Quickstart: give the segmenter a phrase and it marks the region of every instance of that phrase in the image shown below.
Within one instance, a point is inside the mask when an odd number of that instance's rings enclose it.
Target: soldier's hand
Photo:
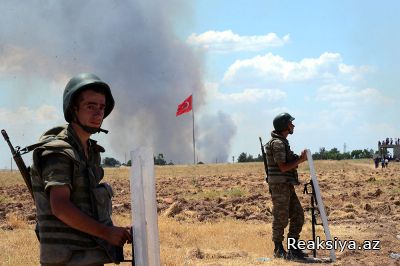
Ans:
[[[301,153],[300,157],[300,161],[303,162],[307,160],[307,151],[305,148]]]
[[[131,243],[132,241],[132,234],[131,227],[119,227],[113,226],[108,228],[108,232],[106,240],[111,244],[117,246],[122,246],[126,243]]]

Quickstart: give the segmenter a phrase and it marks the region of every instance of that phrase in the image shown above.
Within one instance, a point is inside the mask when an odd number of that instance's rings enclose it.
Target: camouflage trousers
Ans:
[[[287,235],[288,237],[299,238],[302,227],[304,223],[304,212],[299,200],[295,192],[294,186],[292,184],[284,183],[278,184],[269,184],[269,189],[271,194],[273,206],[272,215],[273,213],[272,234],[272,240],[275,242],[282,242],[284,239],[284,230],[289,223],[289,231]]]

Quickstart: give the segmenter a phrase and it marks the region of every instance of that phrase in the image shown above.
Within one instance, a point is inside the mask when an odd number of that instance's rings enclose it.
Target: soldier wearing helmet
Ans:
[[[274,253],[274,257],[288,259],[303,259],[308,255],[299,249],[289,249],[287,253],[282,244],[284,237],[284,230],[289,223],[289,231],[287,237],[295,239],[297,244],[304,221],[304,212],[299,200],[295,192],[294,186],[299,184],[298,180],[297,169],[299,164],[307,160],[306,154],[306,150],[302,151],[300,156],[296,155],[291,150],[287,139],[288,135],[294,133],[294,125],[292,122],[296,119],[287,113],[281,113],[274,118],[273,123],[274,130],[271,133],[271,138],[265,146],[267,158],[268,172],[268,180],[269,190],[272,198],[273,208],[272,239],[275,245]]]
[[[89,137],[93,134],[99,132],[108,132],[101,127],[104,118],[110,114],[114,106],[114,100],[109,86],[94,74],[83,73],[74,77],[68,82],[63,95],[63,108],[65,120],[70,124],[66,126],[56,127],[45,132],[40,139],[44,144],[34,150],[31,172],[33,188],[38,220],[37,231],[40,242],[40,261],[42,265],[100,265],[111,262],[118,263],[123,260],[122,248],[124,244],[132,241],[131,228],[114,226],[111,219],[113,190],[109,184],[100,182],[105,174],[100,164],[100,153],[106,150]]]

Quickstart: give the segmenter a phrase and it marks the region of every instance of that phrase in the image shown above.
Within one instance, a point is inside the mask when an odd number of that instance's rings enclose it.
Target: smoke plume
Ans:
[[[187,97],[193,93],[195,111],[201,111],[205,103],[205,90],[202,83],[202,60],[189,46],[176,35],[173,26],[177,17],[186,16],[190,8],[185,0],[173,0],[91,1],[70,0],[66,1],[6,1],[0,2],[0,7],[2,11],[0,35],[0,58],[7,58],[10,65],[20,64],[17,68],[9,68],[8,74],[24,80],[34,76],[66,84],[69,78],[81,72],[92,72],[110,84],[116,103],[113,113],[106,119],[104,127],[110,130],[110,135],[105,138],[110,141],[109,145],[117,154],[123,154],[140,145],[149,145],[154,147],[155,153],[164,153],[168,160],[184,163],[192,161],[192,126],[191,115],[175,116],[177,105]],[[203,134],[199,143],[199,152],[208,152],[225,162],[229,151],[229,142],[235,131],[230,118],[220,112],[213,118],[204,119],[203,123],[218,122],[214,125],[209,125],[207,134]],[[197,123],[196,128],[207,128]],[[210,152],[211,147],[219,151]]]

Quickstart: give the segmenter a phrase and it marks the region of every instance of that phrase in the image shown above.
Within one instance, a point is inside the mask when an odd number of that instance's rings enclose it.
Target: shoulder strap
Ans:
[[[39,142],[35,143],[36,144],[29,145],[19,150],[21,154],[22,155],[30,152],[37,148],[54,140],[58,139],[58,134],[63,131],[66,127],[65,125],[63,126],[57,126],[50,129],[43,133],[39,139]]]
[[[36,148],[41,146],[56,139],[55,137],[50,137],[46,139],[37,143],[27,146],[21,149],[20,150],[21,155],[23,155],[32,151]]]

